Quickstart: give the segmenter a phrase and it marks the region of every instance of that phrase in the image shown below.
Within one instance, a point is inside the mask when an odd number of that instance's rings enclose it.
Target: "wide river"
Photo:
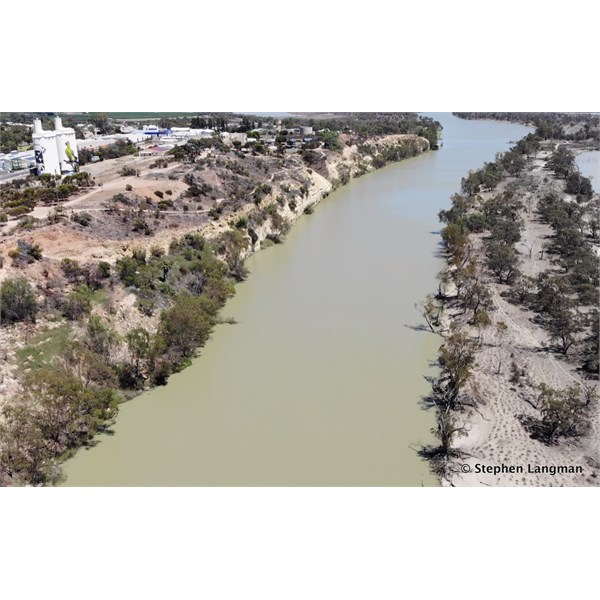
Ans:
[[[171,377],[167,386],[149,391],[122,406],[113,434],[99,436],[97,446],[80,451],[65,464],[66,486],[332,485],[370,486],[379,485],[404,486],[437,485],[437,481],[414,449],[432,440],[433,413],[423,410],[419,401],[429,388],[424,376],[431,374],[441,338],[419,329],[423,321],[413,305],[438,286],[434,276],[440,271],[438,210],[448,206],[450,196],[460,189],[460,178],[531,131],[523,126],[497,122],[461,120],[445,113],[431,114],[443,124],[443,148],[369,174],[336,191],[317,207],[313,215],[301,217],[283,244],[261,251],[248,260],[251,275],[223,311],[238,324],[219,326],[190,368]]]

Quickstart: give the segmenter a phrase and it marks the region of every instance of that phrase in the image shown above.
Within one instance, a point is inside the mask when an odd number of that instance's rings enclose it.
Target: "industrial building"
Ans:
[[[210,129],[196,129],[188,127],[172,127],[169,131],[171,137],[184,140],[189,139],[208,138],[213,137],[214,131]]]
[[[26,151],[15,151],[5,154],[0,154],[0,171],[5,172],[14,172],[35,167],[35,158],[33,150]]]
[[[43,131],[41,119],[34,119],[32,137],[37,175],[48,173],[55,175],[69,174],[75,172],[78,166],[78,152],[74,129],[64,127],[61,118],[57,116],[54,120],[55,131]]]

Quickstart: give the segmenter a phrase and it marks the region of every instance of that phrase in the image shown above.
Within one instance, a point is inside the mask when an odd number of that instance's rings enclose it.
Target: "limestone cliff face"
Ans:
[[[360,149],[357,145],[346,146],[341,154],[332,154],[317,170],[302,164],[294,173],[293,177],[286,178],[275,186],[270,194],[261,202],[264,220],[257,223],[252,221],[253,210],[243,212],[251,218],[248,250],[244,253],[246,257],[261,248],[266,239],[279,239],[308,208],[315,206],[334,190],[356,178],[382,167],[387,162],[395,162],[395,157],[382,162],[381,157],[388,151],[387,156],[395,156],[393,152],[394,148],[403,148],[407,158],[420,154],[430,149],[429,140],[413,135],[389,135],[372,141]],[[204,233],[209,237],[222,231],[220,227]],[[273,213],[269,213],[269,206],[273,207]],[[290,201],[290,193],[293,197]]]

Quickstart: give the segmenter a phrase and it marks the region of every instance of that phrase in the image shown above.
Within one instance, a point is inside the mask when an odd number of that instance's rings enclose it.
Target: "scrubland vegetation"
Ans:
[[[539,443],[555,445],[563,438],[577,438],[589,434],[591,414],[596,410],[599,348],[598,301],[599,279],[598,258],[594,250],[599,245],[598,200],[589,180],[580,174],[570,148],[559,141],[550,146],[544,141],[549,128],[563,126],[564,119],[553,118],[539,123],[535,134],[529,134],[511,149],[463,178],[461,193],[453,196],[451,209],[441,211],[439,216],[444,225],[442,235],[448,266],[440,275],[441,283],[437,294],[428,296],[419,307],[430,329],[444,336],[439,356],[440,376],[431,379],[431,394],[428,400],[436,409],[437,421],[434,433],[441,443],[423,450],[440,474],[445,475],[449,459],[460,454],[456,443],[468,430],[468,411],[477,409],[476,383],[473,379],[478,354],[489,329],[500,350],[509,326],[499,318],[491,318],[497,307],[496,294],[530,314],[531,322],[546,331],[547,350],[582,375],[581,383],[558,389],[546,383],[539,383],[533,396],[526,396],[535,414],[519,415],[522,425]],[[554,148],[545,163],[546,176],[537,183],[524,175],[532,157],[545,148]],[[549,226],[551,233],[541,238],[524,237],[524,216],[543,226]],[[510,366],[511,380],[515,394],[529,374],[513,358]],[[547,266],[535,273],[522,271],[523,255]],[[510,365],[502,365],[503,352],[499,352],[497,374]],[[585,121],[585,125],[594,126],[594,119]]]

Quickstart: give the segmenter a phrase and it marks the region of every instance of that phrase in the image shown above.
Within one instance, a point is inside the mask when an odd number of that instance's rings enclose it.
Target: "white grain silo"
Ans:
[[[78,163],[78,152],[75,133],[74,129],[64,127],[60,117],[56,116],[54,121],[55,125],[57,153],[60,163],[60,171],[67,174],[76,172]]]
[[[39,176],[45,173],[56,175],[61,175],[61,170],[56,139],[57,135],[55,131],[43,131],[40,119],[34,119],[32,139],[35,157],[36,171]]]

